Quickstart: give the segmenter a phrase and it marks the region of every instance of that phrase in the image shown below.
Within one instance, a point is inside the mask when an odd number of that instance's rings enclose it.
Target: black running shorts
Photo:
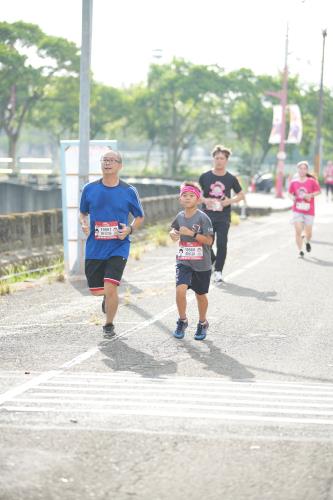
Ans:
[[[85,264],[85,272],[89,287],[91,291],[100,291],[104,290],[104,282],[109,282],[119,286],[127,261],[128,260],[120,256],[114,256],[107,260],[90,259],[86,259]]]
[[[199,295],[202,295],[208,293],[209,289],[211,274],[211,270],[205,271],[195,271],[189,266],[177,263],[176,268],[176,286],[184,284],[188,285],[188,288],[190,288]]]

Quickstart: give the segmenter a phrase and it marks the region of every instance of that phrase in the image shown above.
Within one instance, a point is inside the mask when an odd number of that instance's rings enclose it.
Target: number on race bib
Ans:
[[[203,248],[201,244],[197,242],[186,242],[182,241],[181,243],[180,241],[177,257],[178,260],[202,260],[203,258]]]
[[[310,203],[309,203],[302,201],[304,202],[297,202],[296,204],[296,208],[299,210],[305,211],[309,211],[310,209]]]
[[[118,222],[116,221],[113,221],[109,222],[95,222],[95,239],[98,240],[105,240],[118,239]]]

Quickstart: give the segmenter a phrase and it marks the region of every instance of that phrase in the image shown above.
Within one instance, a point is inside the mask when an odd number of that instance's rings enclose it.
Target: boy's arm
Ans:
[[[170,236],[173,241],[178,241],[180,238],[179,228],[179,224],[176,217],[172,222],[171,225],[171,229],[169,233]]]
[[[213,237],[207,234],[208,235],[197,234],[194,238],[197,242],[203,244],[211,246],[213,243]]]

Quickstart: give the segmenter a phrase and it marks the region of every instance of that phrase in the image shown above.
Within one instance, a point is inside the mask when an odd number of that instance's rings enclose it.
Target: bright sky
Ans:
[[[326,41],[324,85],[333,88],[332,64],[327,63],[333,59],[333,17],[330,12],[331,0],[94,0],[93,11],[92,68],[96,80],[114,86],[125,86],[145,80],[149,64],[154,61],[153,54],[154,49],[162,49],[162,62],[169,62],[174,56],[183,58],[194,63],[207,64],[217,64],[229,71],[243,67],[251,68],[255,73],[277,74],[283,68],[286,26],[289,21],[289,68],[291,74],[299,74],[303,82],[319,84],[320,77],[322,46],[322,29],[328,29]],[[0,0],[1,19],[10,22],[21,20],[37,24],[48,34],[65,37],[81,45],[81,0]]]

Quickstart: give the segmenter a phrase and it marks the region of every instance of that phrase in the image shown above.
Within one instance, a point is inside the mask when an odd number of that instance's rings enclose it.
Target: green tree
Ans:
[[[74,44],[62,38],[47,36],[37,25],[20,22],[11,23],[0,22],[0,126],[5,132],[8,138],[8,156],[12,158],[15,164],[17,144],[23,124],[28,114],[43,96],[47,86],[53,77],[60,74],[74,75],[78,74],[79,64],[78,48]]]
[[[129,113],[129,101],[126,91],[94,82],[92,83],[91,102],[91,139],[107,135],[110,137],[114,137],[118,130],[126,126],[127,124]]]
[[[224,82],[221,69],[197,65],[181,60],[174,59],[171,64],[159,65],[152,65],[149,72],[147,88],[138,88],[133,96],[133,115],[132,120],[137,130],[150,141],[152,147],[155,143],[167,151],[168,158],[168,175],[175,175],[180,169],[182,154],[196,139],[204,136],[219,121],[224,120],[221,108]]]

